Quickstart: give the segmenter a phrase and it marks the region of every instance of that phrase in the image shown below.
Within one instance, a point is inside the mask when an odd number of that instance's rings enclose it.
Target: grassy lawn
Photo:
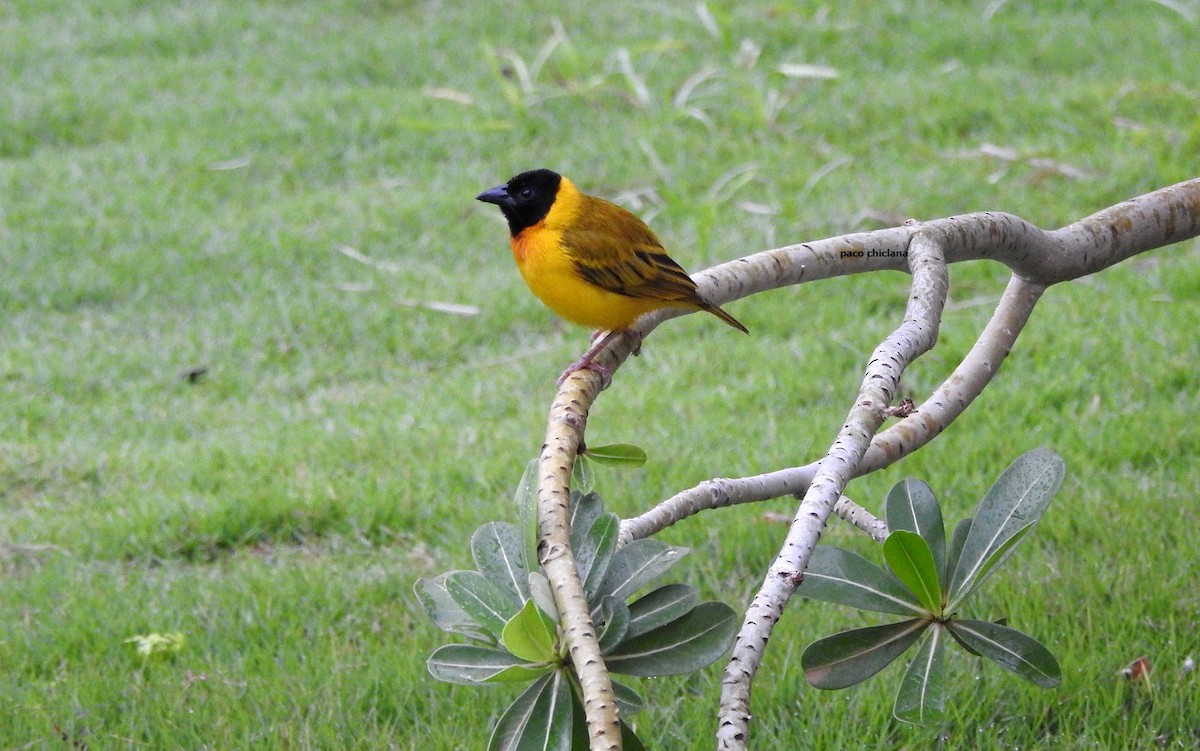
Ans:
[[[1194,2],[786,3],[549,2],[10,0],[0,4],[0,680],[0,749],[478,749],[515,689],[469,690],[430,680],[423,661],[444,639],[415,604],[415,577],[468,566],[465,540],[480,522],[516,518],[510,499],[526,460],[537,452],[556,374],[586,346],[587,334],[558,322],[528,293],[514,268],[498,212],[471,197],[523,169],[547,165],[643,214],[690,270],[778,245],[976,210],[1006,210],[1049,228],[1200,172],[1200,8]],[[1019,452],[1048,445],[1067,459],[1068,479],[1039,530],[975,605],[1044,641],[1063,663],[1063,685],[1046,692],[957,654],[950,722],[936,732],[897,724],[889,715],[898,669],[847,692],[819,693],[804,684],[798,654],[809,641],[863,621],[857,613],[797,602],[774,635],[754,698],[755,748],[1200,749],[1200,686],[1183,661],[1200,655],[1200,426],[1200,244],[1191,241],[1049,292],[993,386],[929,449],[849,490],[873,509],[903,476],[926,478],[956,522]],[[705,315],[667,322],[619,374],[590,417],[590,442],[637,442],[652,456],[644,470],[599,475],[609,508],[625,516],[709,477],[756,473],[817,458],[840,426],[872,347],[900,320],[908,277],[896,273],[802,285],[727,306],[753,333],[742,337]],[[662,535],[694,552],[674,573],[738,608],[747,602],[784,534],[762,511],[788,512],[788,499],[702,515]],[[711,749],[721,664],[697,676],[637,683],[652,706],[633,720],[651,749]],[[952,268],[952,300],[938,348],[913,366],[904,385],[919,400],[968,350],[1008,277],[1004,269],[976,262]],[[173,659],[141,662],[127,637],[180,631],[186,641]],[[1130,686],[1117,673],[1143,654],[1155,665],[1150,686]],[[842,524],[823,539],[879,555]]]

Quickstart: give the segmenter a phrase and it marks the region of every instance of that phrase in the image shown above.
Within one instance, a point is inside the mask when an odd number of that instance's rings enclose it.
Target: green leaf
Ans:
[[[874,611],[909,616],[920,616],[925,613],[918,598],[891,573],[855,553],[830,546],[820,545],[814,550],[797,593],[802,597]]]
[[[949,573],[946,569],[945,530],[940,506],[933,491],[928,484],[916,479],[907,479],[893,486],[886,500],[886,522],[890,531],[904,530],[916,533],[926,541],[934,557],[941,582],[947,582]]]
[[[477,571],[456,571],[448,573],[444,581],[447,590],[456,603],[476,622],[480,624],[494,637],[499,637],[509,619],[519,610],[520,606],[515,604],[492,582]]]
[[[518,510],[519,529],[524,543],[526,570],[536,570],[538,566],[537,549],[539,537],[537,498],[538,488],[537,475],[539,460],[533,459],[528,461],[514,496],[514,502]]]
[[[894,703],[893,714],[898,720],[925,726],[939,723],[944,719],[947,697],[945,648],[947,639],[943,627],[935,623],[911,660],[903,678]]]
[[[533,663],[550,662],[557,659],[555,622],[539,608],[532,600],[528,600],[519,612],[507,622],[501,635],[501,643],[517,658]]]
[[[622,720],[619,720],[622,739],[622,745],[623,751],[646,751],[644,746],[640,739],[629,725]]]
[[[427,669],[432,676],[443,681],[461,684],[471,684],[527,681],[544,674],[555,666],[548,664],[527,662],[504,650],[477,645],[453,644],[438,648],[427,660]]]
[[[572,466],[571,477],[571,488],[582,493],[590,493],[594,491],[595,487],[595,474],[590,460],[588,456],[582,454],[576,456],[575,460]]]
[[[577,550],[583,545],[583,541],[595,522],[603,513],[603,503],[599,496],[594,493],[589,493],[585,495],[572,491],[570,495],[569,506],[570,543],[573,551]]]
[[[734,637],[737,624],[734,611],[726,604],[719,602],[707,602],[699,605],[683,616],[665,625],[622,643],[606,657],[607,666],[614,672],[644,677],[681,674],[696,671],[708,665],[725,653]]]
[[[597,594],[613,596],[623,601],[643,587],[651,583],[673,566],[689,552],[687,548],[674,547],[652,538],[644,538],[633,541],[616,552]]]
[[[495,637],[465,611],[448,592],[445,585],[445,579],[454,572],[448,572],[435,578],[420,577],[414,584],[414,592],[418,600],[438,628],[442,630],[482,641],[495,642]]]
[[[539,680],[530,687],[508,707],[497,723],[488,744],[488,751],[570,751],[572,745],[574,702],[570,685],[564,670],[557,670]]]
[[[947,631],[954,639],[959,646],[971,655],[978,657],[982,656],[981,654],[959,637],[952,628],[947,627]]]
[[[623,717],[628,717],[640,711],[644,707],[644,702],[641,696],[634,690],[626,685],[614,680],[612,684],[615,699],[619,710],[619,714]]]
[[[890,533],[883,545],[884,557],[890,569],[902,583],[915,593],[922,604],[930,613],[941,615],[941,590],[935,558],[926,540],[917,533],[905,530],[895,530]]]
[[[607,595],[601,601],[593,616],[597,632],[597,636],[602,654],[606,654],[619,644],[626,637],[630,621],[630,612],[628,606],[621,600]]]
[[[511,523],[495,521],[484,524],[476,529],[471,538],[470,545],[477,569],[519,607],[529,596],[527,577],[528,571],[524,557],[524,540],[521,531]]]
[[[856,629],[839,633],[812,643],[802,652],[801,665],[809,684],[820,689],[840,689],[859,683],[874,675],[891,663],[913,644],[932,621],[926,618],[916,618],[897,623]]]
[[[579,546],[573,549],[578,572],[583,580],[586,598],[590,603],[595,600],[605,576],[610,566],[616,549],[619,527],[619,521],[614,513],[605,513],[595,520],[586,534],[582,538]]]
[[[1009,557],[1014,549],[1033,528],[1035,524],[1029,524],[1019,530],[992,553],[980,568],[974,585],[970,588],[960,597],[960,601],[981,585],[983,581]]]
[[[587,719],[581,695],[582,688],[572,679],[571,683],[572,693],[572,736],[571,747],[572,751],[587,751],[590,746],[589,734],[587,726]]]
[[[631,638],[640,635],[672,621],[693,609],[700,601],[699,593],[696,588],[686,584],[675,583],[662,586],[648,593],[629,605],[630,619],[627,636]]]
[[[960,558],[962,549],[973,522],[973,518],[969,517],[958,522],[953,531],[946,559],[946,571],[947,575],[944,580],[948,585]]]
[[[641,467],[647,462],[647,455],[645,451],[636,445],[626,444],[611,444],[597,447],[588,446],[585,454],[587,458],[599,464],[628,467]]]
[[[952,619],[945,624],[956,637],[983,656],[1043,688],[1051,688],[1059,684],[1061,677],[1060,666],[1051,652],[1034,638],[1021,632],[996,623],[966,619]]]
[[[1002,558],[988,568],[984,567],[995,553],[1025,528],[1039,521],[1062,482],[1065,466],[1058,454],[1046,449],[1036,449],[1022,455],[1007,468],[981,501],[962,548],[949,589],[951,611],[993,571]],[[1010,545],[1006,552],[1010,554],[1015,547]]]

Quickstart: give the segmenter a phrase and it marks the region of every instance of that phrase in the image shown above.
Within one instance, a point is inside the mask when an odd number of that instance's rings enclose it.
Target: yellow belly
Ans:
[[[611,292],[588,282],[578,275],[573,263],[567,255],[556,248],[542,247],[524,247],[514,244],[514,253],[519,269],[529,288],[546,306],[565,319],[590,328],[609,330],[619,330],[629,327],[640,315],[673,304],[659,299],[635,298]]]

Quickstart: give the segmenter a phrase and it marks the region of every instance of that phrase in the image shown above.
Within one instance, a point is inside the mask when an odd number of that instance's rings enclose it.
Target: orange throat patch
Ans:
[[[518,264],[523,265],[531,250],[533,250],[533,236],[544,229],[545,222],[541,221],[534,225],[524,229],[517,235],[510,238],[511,247],[514,259]]]

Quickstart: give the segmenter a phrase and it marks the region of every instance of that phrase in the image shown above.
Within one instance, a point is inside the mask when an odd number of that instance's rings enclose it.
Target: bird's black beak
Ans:
[[[507,191],[507,185],[501,185],[485,191],[476,196],[476,200],[483,202],[495,204],[502,207],[512,205],[512,200]]]

